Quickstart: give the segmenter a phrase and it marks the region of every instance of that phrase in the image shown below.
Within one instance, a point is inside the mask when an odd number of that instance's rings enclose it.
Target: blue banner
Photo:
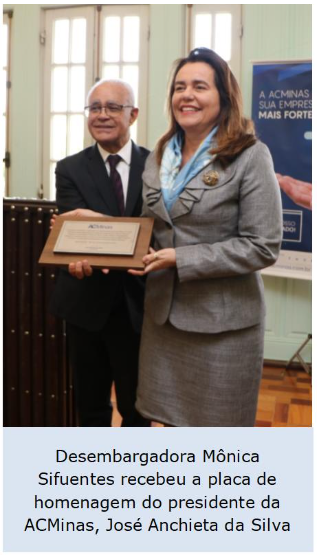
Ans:
[[[252,115],[259,139],[269,147],[273,158],[276,172],[308,183],[312,182],[312,63],[289,62],[285,63],[255,64],[253,68],[253,82]],[[312,214],[310,210],[298,205],[282,191],[283,215],[283,224],[284,228],[282,249],[289,251],[297,251],[311,254],[312,246]]]

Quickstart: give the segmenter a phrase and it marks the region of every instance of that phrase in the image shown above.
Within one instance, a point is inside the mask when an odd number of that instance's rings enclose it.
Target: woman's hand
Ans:
[[[77,209],[66,212],[60,215],[59,217],[102,217],[106,216],[105,214],[99,213],[89,209],[85,209],[79,208],[81,209]],[[51,230],[56,220],[57,215],[53,214],[50,221],[50,228]]]
[[[143,259],[146,268],[142,271],[134,270],[128,270],[128,274],[129,273],[133,275],[142,276],[148,274],[149,272],[156,271],[176,266],[176,254],[175,249],[171,248],[163,249],[158,251],[154,251],[154,249],[150,248],[150,252]]]

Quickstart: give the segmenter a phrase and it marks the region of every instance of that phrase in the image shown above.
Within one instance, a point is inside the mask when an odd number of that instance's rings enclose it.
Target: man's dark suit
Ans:
[[[149,424],[134,409],[135,395],[136,391],[139,342],[143,316],[144,280],[123,272],[111,271],[106,275],[96,269],[92,276],[79,280],[62,269],[57,282],[51,304],[51,313],[67,321],[70,347],[70,357],[75,376],[76,394],[81,426],[110,426],[112,411],[110,401],[111,383],[115,381],[118,408],[123,418],[122,426],[145,426]],[[61,214],[77,208],[87,208],[106,215],[119,216],[119,210],[112,183],[107,173],[104,162],[96,145],[58,162],[56,169],[57,206]],[[135,217],[140,216],[142,205],[142,175],[148,151],[133,144],[128,189],[125,212],[124,216]]]

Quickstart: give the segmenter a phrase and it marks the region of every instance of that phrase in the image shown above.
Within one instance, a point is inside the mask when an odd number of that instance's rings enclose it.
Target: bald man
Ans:
[[[148,422],[134,408],[136,394],[139,344],[143,313],[144,280],[126,273],[110,271],[107,275],[96,269],[91,276],[79,279],[84,274],[77,275],[61,270],[51,302],[51,313],[66,320],[71,365],[74,373],[75,393],[80,426],[111,426],[112,410],[110,397],[112,383],[115,383],[117,406],[122,418],[122,426],[149,426]],[[140,216],[142,205],[142,174],[149,151],[134,144],[130,138],[130,128],[139,114],[135,105],[133,92],[129,84],[119,80],[101,80],[90,90],[85,111],[88,121],[88,129],[97,144],[59,162],[56,167],[56,199],[60,215],[78,208],[81,215],[89,215],[89,210],[105,215],[135,217]],[[118,173],[121,184],[118,191]]]

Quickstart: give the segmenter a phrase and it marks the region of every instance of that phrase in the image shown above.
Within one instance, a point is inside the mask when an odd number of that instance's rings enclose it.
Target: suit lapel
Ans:
[[[144,173],[144,181],[146,185],[145,189],[146,193],[145,203],[150,209],[150,210],[160,218],[170,224],[172,223],[170,216],[166,208],[163,197],[162,192],[159,170],[159,168],[153,153],[146,165]]]
[[[132,144],[131,163],[130,167],[129,178],[125,211],[125,216],[132,216],[136,205],[142,194],[142,175],[144,168],[144,159],[138,147],[133,143]]]
[[[229,181],[231,180],[236,170],[236,166],[232,164],[225,169],[222,168],[215,158],[214,158],[187,184],[176,200],[171,209],[170,215],[173,220],[191,211],[195,202],[199,202],[201,199],[205,190],[210,190],[214,191],[223,186]],[[204,175],[209,173],[213,170],[218,176],[218,182],[213,185],[204,182]]]
[[[106,168],[98,149],[96,144],[91,150],[88,157],[88,171],[96,187],[106,206],[106,211],[109,215],[114,216],[120,216],[119,211],[115,195],[111,181],[107,173]]]
[[[194,203],[200,201],[204,190],[211,188],[202,182],[201,175],[213,169],[213,160],[211,160],[200,172],[193,177],[189,183],[187,183],[183,190],[175,201],[171,208],[170,215],[172,220],[173,220],[189,212],[192,208]]]

